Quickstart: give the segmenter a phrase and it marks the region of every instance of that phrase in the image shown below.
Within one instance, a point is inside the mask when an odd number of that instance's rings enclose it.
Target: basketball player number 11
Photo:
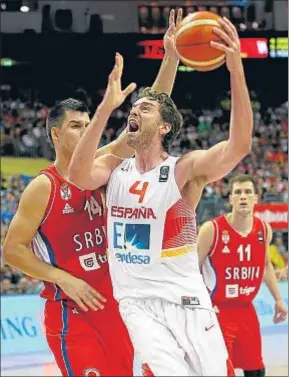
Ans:
[[[147,182],[143,182],[142,186],[141,183],[141,181],[137,181],[130,187],[129,192],[132,194],[138,195],[139,197],[138,203],[142,203],[144,199],[145,194],[149,183]]]

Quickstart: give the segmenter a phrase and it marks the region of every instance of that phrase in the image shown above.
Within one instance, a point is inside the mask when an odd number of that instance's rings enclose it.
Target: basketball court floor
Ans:
[[[45,353],[29,354],[24,354],[26,353],[10,356],[1,356],[1,376],[62,376],[54,362],[53,357],[50,353],[44,352]],[[263,353],[266,366],[266,376],[288,376],[288,326],[287,329],[287,333],[267,335],[263,336]],[[140,369],[137,363],[135,363],[135,376],[140,376]],[[236,371],[236,373],[239,377],[243,375],[241,371]]]

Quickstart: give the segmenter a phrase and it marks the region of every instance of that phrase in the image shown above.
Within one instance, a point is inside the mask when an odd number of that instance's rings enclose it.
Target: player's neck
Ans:
[[[143,173],[151,170],[159,164],[163,162],[168,157],[168,153],[164,151],[162,147],[161,146],[151,145],[150,147],[146,149],[142,149],[141,151],[135,151],[136,169],[141,173]]]
[[[54,165],[60,174],[64,179],[67,179],[68,173],[68,168],[70,163],[70,159],[60,158],[56,158]]]
[[[249,234],[252,229],[254,219],[253,214],[249,213],[245,215],[240,215],[236,212],[232,212],[227,215],[227,220],[232,227],[238,232],[242,234]]]

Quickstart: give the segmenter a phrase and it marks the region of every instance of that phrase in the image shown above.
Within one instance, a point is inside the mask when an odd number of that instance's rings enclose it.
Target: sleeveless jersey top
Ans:
[[[32,248],[35,254],[42,260],[54,266],[64,270],[76,277],[84,280],[96,289],[102,288],[106,294],[112,293],[111,283],[109,275],[106,251],[106,245],[104,229],[103,206],[101,195],[99,190],[90,191],[81,189],[65,180],[60,174],[53,164],[39,174],[44,174],[50,179],[51,185],[51,191],[49,201],[44,218],[32,241]],[[41,294],[41,296],[49,300],[58,300],[68,298],[57,285],[50,283],[44,282],[45,287]]]
[[[210,298],[199,270],[196,244],[197,238],[195,215],[185,203],[182,198],[175,179],[175,167],[177,158],[170,156],[163,162],[151,170],[142,174],[137,171],[134,158],[124,160],[112,173],[107,190],[107,227],[108,257],[115,298],[119,300],[126,298],[161,298],[179,304],[211,308]]]
[[[228,222],[225,216],[221,216],[213,220],[214,230],[214,239],[211,251],[205,262],[202,270],[205,282],[210,292],[214,304],[221,303],[231,303],[235,304],[250,303],[257,294],[263,279],[265,264],[266,250],[267,228],[265,224],[261,219],[254,217],[253,226],[251,232],[246,236],[240,235]]]

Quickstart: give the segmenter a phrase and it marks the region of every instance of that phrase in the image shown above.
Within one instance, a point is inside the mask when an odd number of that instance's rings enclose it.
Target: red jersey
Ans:
[[[101,293],[108,294],[112,292],[107,260],[105,234],[103,214],[103,203],[99,189],[93,191],[81,189],[65,180],[60,174],[53,164],[39,174],[44,174],[50,179],[51,185],[51,190],[48,204],[44,218],[33,239],[32,246],[34,253],[42,260],[52,265],[68,272],[72,275],[85,281],[97,290],[102,289]],[[41,296],[49,300],[59,300],[68,298],[60,288],[55,284],[44,282],[45,287],[41,294]]]
[[[228,222],[224,215],[212,220],[214,227],[214,236],[212,248],[208,257],[203,267],[203,275],[206,284],[211,293],[211,297],[214,304],[221,303],[248,303],[252,301],[258,292],[263,278],[265,264],[266,250],[267,228],[265,224],[261,219],[254,217],[253,226],[251,232],[246,236],[240,235]]]

